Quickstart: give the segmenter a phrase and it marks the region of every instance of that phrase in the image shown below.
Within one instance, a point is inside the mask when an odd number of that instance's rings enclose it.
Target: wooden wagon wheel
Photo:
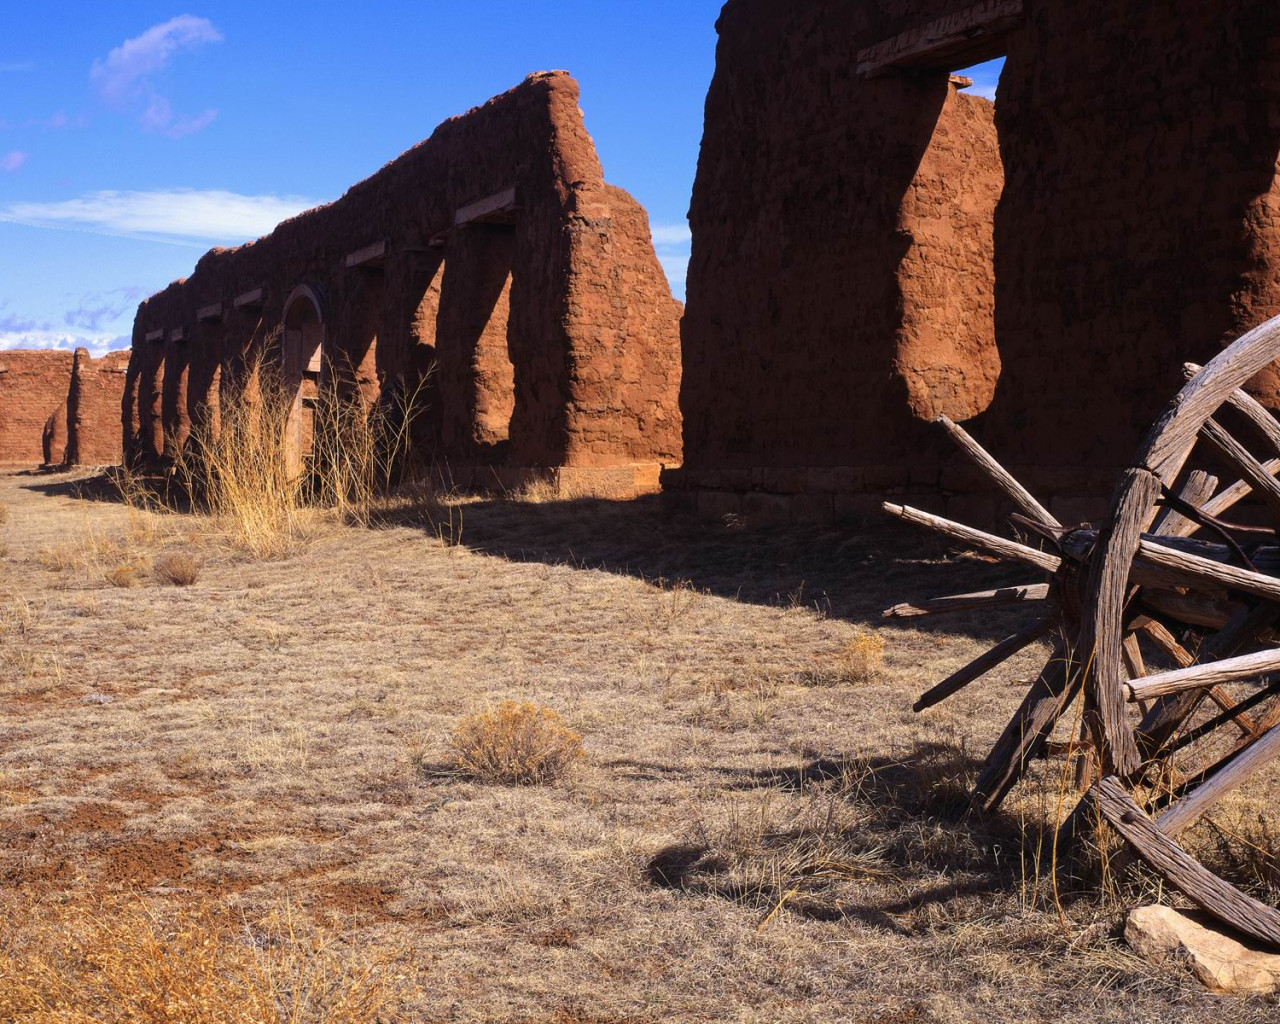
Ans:
[[[1260,502],[1280,528],[1280,423],[1240,388],[1280,355],[1279,317],[1244,335],[1203,368],[1187,367],[1192,378],[1156,423],[1118,485],[1108,516],[1100,526],[1065,527],[963,430],[944,418],[940,421],[968,456],[1020,511],[1011,518],[1021,533],[1040,542],[1035,548],[904,506],[886,505],[885,511],[1001,557],[1040,568],[1049,578],[1020,586],[896,606],[885,615],[903,617],[1037,601],[1045,614],[921,696],[917,712],[943,701],[1040,638],[1053,637],[1053,652],[987,759],[975,787],[972,806],[983,812],[997,807],[1036,757],[1045,756],[1054,727],[1077,696],[1082,695],[1083,738],[1066,749],[1092,757],[1101,776],[1067,822],[1066,837],[1086,807],[1096,808],[1142,857],[1204,909],[1241,930],[1280,948],[1280,912],[1249,897],[1207,870],[1178,845],[1175,838],[1223,796],[1280,755],[1280,541],[1275,530],[1228,523],[1220,517],[1247,496]],[[1267,451],[1263,459],[1222,426],[1220,412],[1227,409]],[[1221,490],[1216,476],[1196,463],[1205,461],[1240,478]],[[1170,668],[1148,673],[1144,648],[1168,662]],[[1189,753],[1200,760],[1187,768]]]

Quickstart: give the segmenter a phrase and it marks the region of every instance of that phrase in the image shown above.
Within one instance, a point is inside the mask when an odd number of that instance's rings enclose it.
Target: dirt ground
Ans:
[[[223,546],[197,517],[140,515],[115,502],[80,498],[81,478],[11,473],[0,483],[0,871],[2,898],[11,913],[125,892],[158,904],[213,900],[249,920],[283,905],[337,934],[353,955],[384,955],[419,971],[421,990],[402,994],[405,1017],[420,1021],[599,1022],[1267,1021],[1278,1004],[1206,996],[1178,964],[1148,965],[1118,939],[1126,909],[1152,892],[1144,877],[1053,885],[1040,839],[1056,808],[1060,767],[1048,764],[991,820],[964,817],[963,790],[1045,655],[1030,650],[937,710],[912,715],[914,696],[1020,624],[1019,612],[951,617],[908,628],[883,624],[879,610],[900,600],[1025,580],[1028,576],[881,524],[783,528],[665,518],[658,503],[462,501],[446,522],[321,530],[287,559],[258,562]],[[547,704],[584,737],[586,762],[556,785],[504,788],[450,773],[446,745],[459,718],[508,698]],[[199,563],[193,586],[169,586],[152,566],[175,551]],[[872,632],[884,641],[884,662],[868,676],[849,661],[850,645]],[[1226,811],[1265,830],[1269,779]]]

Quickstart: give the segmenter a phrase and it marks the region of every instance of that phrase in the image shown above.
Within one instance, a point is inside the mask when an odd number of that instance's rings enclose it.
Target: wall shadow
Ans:
[[[767,606],[808,608],[836,618],[873,625],[883,625],[882,610],[903,601],[1043,580],[1037,569],[993,562],[890,520],[846,520],[824,524],[754,524],[737,517],[713,519],[669,512],[658,495],[629,500],[581,499],[535,503],[494,499],[463,505],[460,528],[451,540],[471,550],[504,559],[610,572],[668,585],[682,581],[714,595]],[[916,628],[966,634],[986,640],[1005,636],[1027,620],[1027,609],[1013,608],[893,621]]]

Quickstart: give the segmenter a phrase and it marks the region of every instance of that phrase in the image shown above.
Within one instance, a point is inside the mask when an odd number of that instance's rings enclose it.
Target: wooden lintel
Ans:
[[[176,343],[184,342],[186,339],[186,334],[184,326],[171,331],[170,340]]]
[[[449,232],[443,232],[430,238],[428,242],[428,247],[432,249],[439,249],[447,246],[449,236]]]
[[[208,322],[221,320],[223,316],[223,308],[222,303],[218,302],[198,309],[196,315],[196,319],[201,322]]]
[[[858,51],[856,72],[859,77],[869,77],[896,68],[930,68],[949,71],[959,66],[979,63],[1003,55],[1006,49],[1005,37],[1022,22],[1024,0],[983,0],[968,7]]]
[[[159,343],[164,341],[165,335],[165,331],[162,329],[149,332],[145,335],[145,341],[149,343]]]
[[[233,305],[235,309],[259,307],[264,304],[264,289],[259,287],[236,296],[233,301]]]
[[[385,263],[388,252],[388,242],[383,240],[364,247],[348,255],[345,259],[345,265],[346,269],[365,268],[371,268],[381,266]]]
[[[503,191],[476,201],[460,208],[456,211],[454,223],[458,227],[477,222],[507,221],[517,209],[516,189],[512,187]]]

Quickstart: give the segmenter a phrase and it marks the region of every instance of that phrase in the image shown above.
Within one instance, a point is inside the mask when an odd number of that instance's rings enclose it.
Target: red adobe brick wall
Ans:
[[[268,236],[238,248],[207,253],[190,276],[143,302],[136,317],[123,420],[127,459],[160,465],[183,445],[192,424],[217,415],[213,397],[224,403],[239,388],[247,353],[281,354],[274,329],[285,321],[286,303],[303,287],[323,326],[325,360],[360,377],[360,393],[415,389],[424,378],[429,406],[419,439],[425,457],[448,465],[457,479],[494,477],[496,469],[552,475],[571,468],[613,484],[623,476],[655,487],[659,467],[680,461],[678,323],[681,314],[655,256],[644,211],[626,193],[607,184],[579,106],[579,86],[564,72],[534,74],[514,89],[438,127],[432,135],[337,200],[285,222]],[[456,224],[460,209],[514,188],[516,207],[482,223]],[[347,267],[346,256],[386,244],[371,265]],[[234,299],[260,289],[262,300],[236,308]]]
[[[9,350],[0,352],[0,464],[21,465],[38,465],[45,461],[44,438],[46,425],[62,406],[66,398],[73,354],[63,351]]]
[[[65,462],[69,465],[114,465],[120,463],[122,456],[120,417],[130,354],[129,350],[110,352],[95,360],[85,348],[77,348],[74,354],[66,414],[67,433]]]

